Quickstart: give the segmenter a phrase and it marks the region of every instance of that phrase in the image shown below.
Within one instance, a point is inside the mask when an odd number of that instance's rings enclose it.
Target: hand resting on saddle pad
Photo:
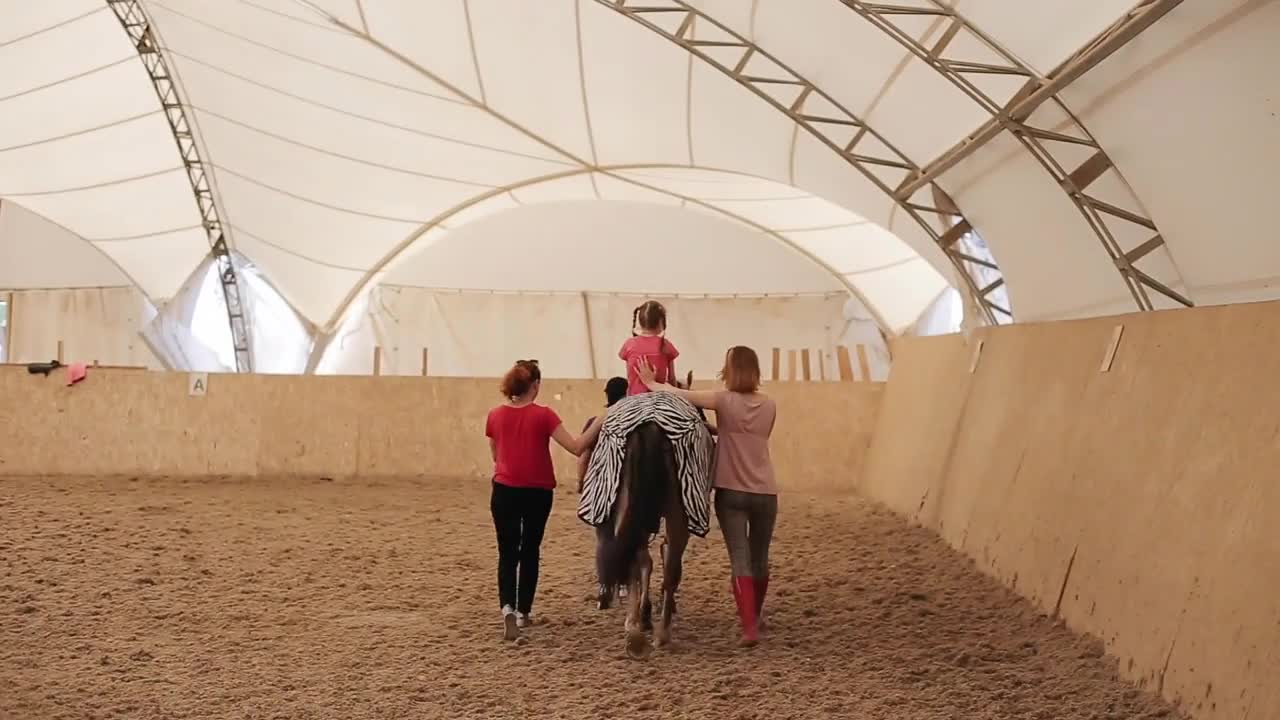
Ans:
[[[715,444],[700,412],[686,400],[670,393],[650,392],[624,398],[610,409],[601,427],[598,440],[585,476],[578,511],[578,517],[591,526],[599,526],[607,522],[615,503],[620,485],[628,435],[645,422],[654,422],[667,436],[674,451],[676,468],[681,482],[683,503],[690,533],[704,538],[710,530],[711,466]]]

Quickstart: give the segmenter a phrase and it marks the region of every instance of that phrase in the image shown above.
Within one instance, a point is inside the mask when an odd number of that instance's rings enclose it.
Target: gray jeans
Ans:
[[[777,496],[742,492],[716,488],[714,501],[717,518],[728,549],[733,577],[767,577],[769,573],[769,549],[775,525],[778,507]]]

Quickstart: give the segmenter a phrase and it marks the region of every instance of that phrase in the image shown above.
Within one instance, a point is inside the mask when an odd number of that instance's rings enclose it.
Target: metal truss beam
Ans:
[[[910,197],[1006,130],[1041,164],[1080,212],[1121,275],[1139,310],[1154,310],[1149,289],[1184,306],[1193,306],[1191,300],[1137,267],[1136,262],[1165,243],[1154,221],[1144,214],[1110,204],[1086,192],[1089,186],[1110,170],[1123,179],[1100,144],[1058,95],[1062,90],[1180,4],[1183,0],[1145,0],[1044,78],[962,16],[938,0],[907,6],[852,0],[840,1],[901,45],[957,87],[993,117],[988,123],[920,170],[913,173],[894,190],[898,197]],[[995,100],[975,83],[971,76],[997,74],[1027,78],[1025,85],[1004,103]],[[963,33],[978,42],[969,47],[986,47],[1002,59],[1000,63],[970,61],[946,55],[955,38]],[[934,17],[945,22],[943,33],[929,46],[899,24],[904,16]],[[1071,132],[1033,126],[1030,121],[1033,112],[1051,102],[1069,122]],[[1150,239],[1128,250],[1122,247],[1109,223],[1125,222],[1148,231]],[[1066,145],[1083,146],[1091,151],[1089,158],[1069,172],[1052,150]]]
[[[1012,321],[1012,312],[991,299],[991,293],[1005,283],[996,264],[965,253],[963,240],[973,228],[942,189],[931,182],[920,185],[919,192],[901,197],[884,175],[921,173],[921,168],[863,120],[803,76],[747,38],[682,0],[595,0],[599,4],[613,10],[660,35],[742,85],[797,124],[845,160],[888,196],[929,235],[952,263],[989,325]],[[715,28],[704,37],[697,28]],[[942,230],[928,221],[931,215]],[[934,198],[945,198],[946,202],[936,202]]]
[[[247,319],[242,301],[238,276],[227,242],[209,178],[177,87],[151,28],[151,21],[139,0],[106,0],[129,37],[151,80],[180,153],[210,246],[210,254],[215,263],[224,298],[234,351],[237,372],[248,373],[253,371]]]
[[[1099,64],[1179,4],[1183,0],[1147,0],[1127,14],[1042,79],[1021,68],[1008,68],[1008,74],[1031,76],[1027,84],[1003,105],[988,105],[987,98],[975,98],[995,116],[976,131],[924,167],[923,173],[903,185],[904,189],[930,182],[1000,134],[1009,123],[1024,123],[1034,111],[1091,69]],[[952,10],[943,13],[951,18],[947,31],[949,42],[959,30],[964,29],[985,40],[985,36]],[[945,45],[933,53],[936,58]]]

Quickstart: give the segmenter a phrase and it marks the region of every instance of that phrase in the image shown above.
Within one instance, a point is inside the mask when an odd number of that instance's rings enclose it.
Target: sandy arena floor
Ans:
[[[1177,718],[1177,713],[1117,680],[1099,645],[1069,634],[987,579],[923,530],[908,529],[886,512],[855,499],[784,497],[775,548],[769,636],[764,645],[748,652],[735,648],[735,620],[718,530],[690,548],[674,648],[642,663],[624,659],[621,611],[596,612],[592,602],[591,532],[572,515],[576,497],[561,490],[544,549],[543,580],[535,610],[540,622],[516,645],[501,642],[495,595],[495,551],[484,482],[139,481],[134,480],[0,480],[0,719],[219,718],[362,720],[368,718],[624,718],[1086,719]]]

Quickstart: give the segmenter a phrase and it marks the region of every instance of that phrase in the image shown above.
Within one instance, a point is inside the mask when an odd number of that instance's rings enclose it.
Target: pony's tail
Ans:
[[[620,486],[620,496],[625,493],[625,503],[620,517],[610,519],[616,523],[614,537],[606,555],[604,583],[609,586],[628,581],[638,551],[658,529],[666,505],[674,471],[673,455],[668,438],[656,423],[646,421],[633,431],[627,441]]]

